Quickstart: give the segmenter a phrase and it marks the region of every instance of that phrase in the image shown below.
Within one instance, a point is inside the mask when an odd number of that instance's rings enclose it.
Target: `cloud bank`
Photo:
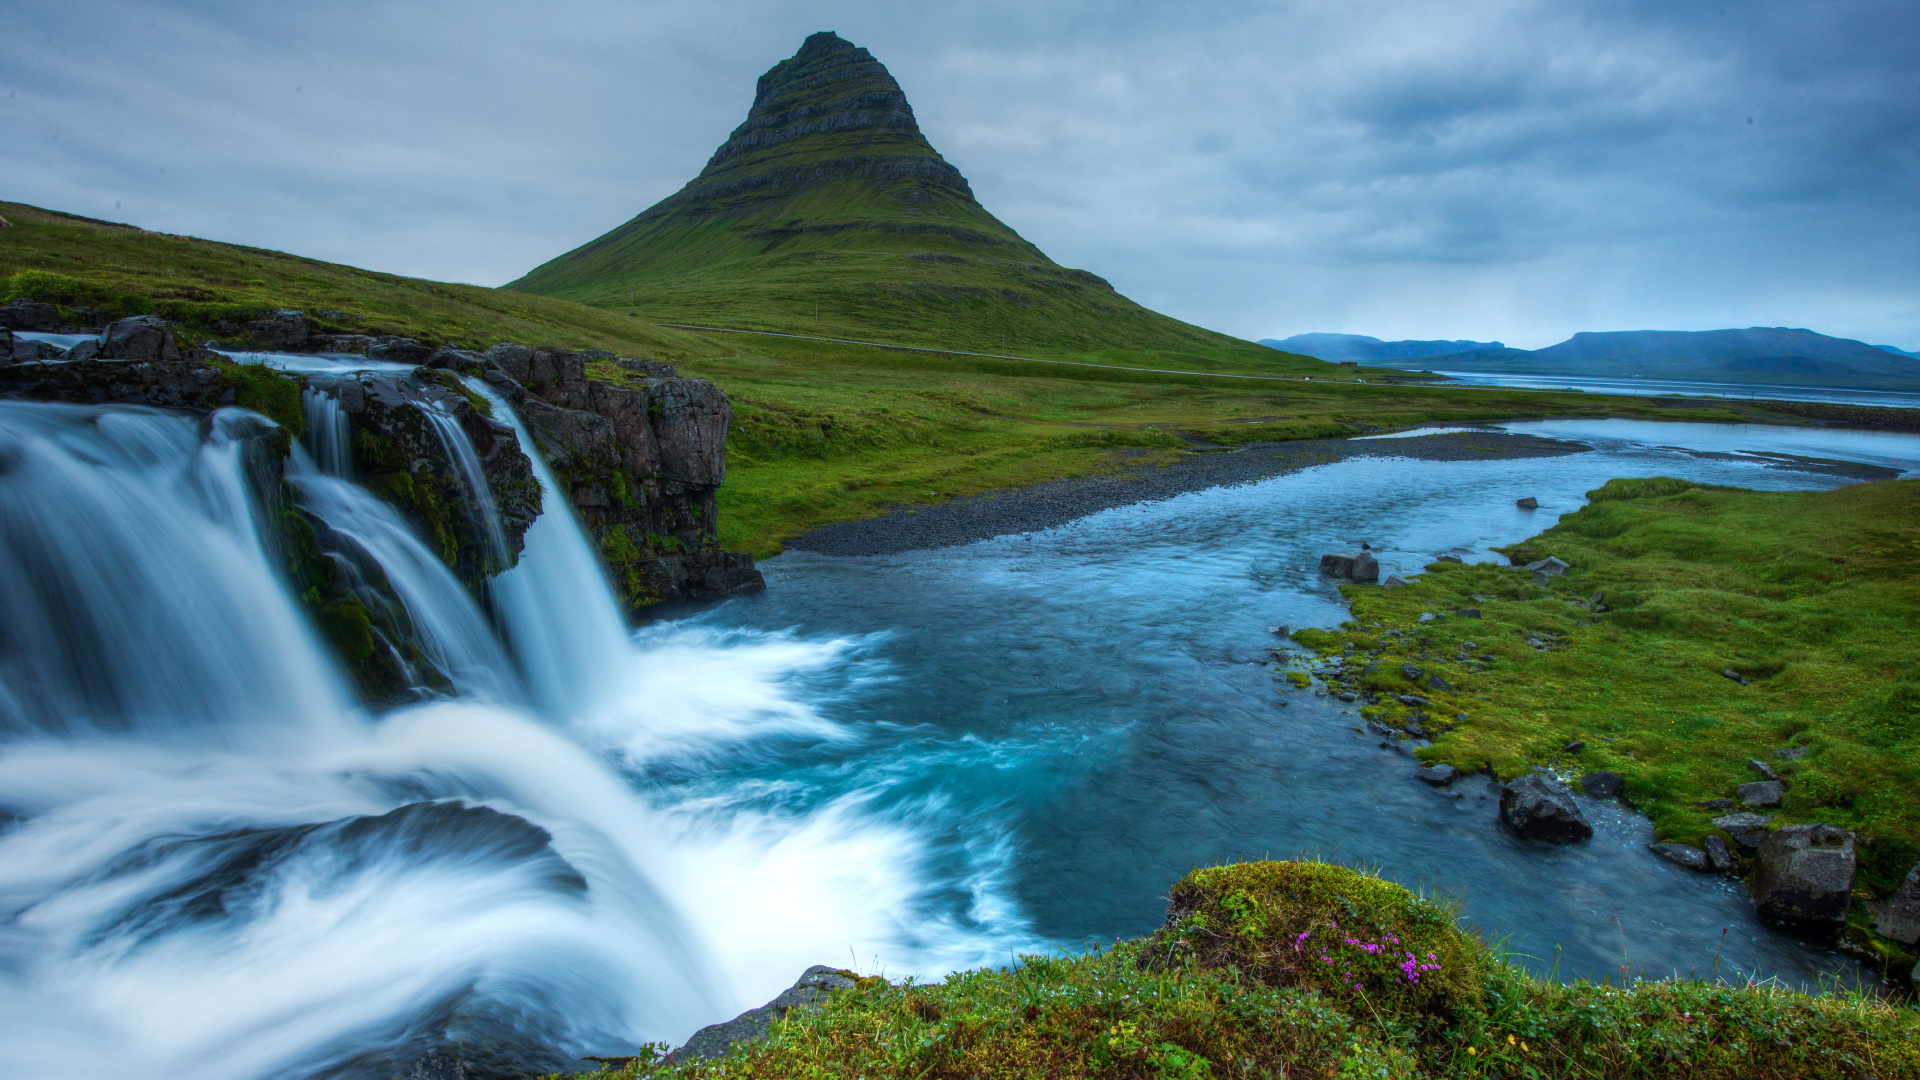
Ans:
[[[689,180],[745,114],[757,76],[822,28],[867,47],[900,79],[931,142],[967,174],[986,206],[1061,262],[1097,271],[1138,302],[1249,339],[1320,330],[1402,337],[1472,337],[1537,348],[1580,330],[1788,325],[1915,348],[1920,341],[1920,7],[1908,0],[1718,3],[1544,0],[1155,3],[1151,0],[899,3],[428,2],[406,5],[327,0],[292,6],[197,0],[166,4],[30,0],[13,8],[0,48],[5,199],[423,277],[498,284],[616,225]]]

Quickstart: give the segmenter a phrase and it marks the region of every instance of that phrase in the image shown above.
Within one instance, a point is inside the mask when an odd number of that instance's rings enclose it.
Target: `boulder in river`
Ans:
[[[1763,780],[1740,785],[1736,789],[1736,796],[1742,804],[1750,808],[1763,809],[1778,808],[1781,804],[1784,793],[1784,784],[1778,780]]]
[[[1458,777],[1460,772],[1458,768],[1450,764],[1442,763],[1419,769],[1416,774],[1417,778],[1424,782],[1434,786],[1440,786],[1448,784]]]
[[[1581,778],[1581,786],[1584,793],[1591,797],[1600,798],[1613,798],[1619,796],[1624,784],[1624,777],[1616,772],[1602,770],[1589,773]]]
[[[1373,556],[1364,552],[1354,553],[1324,554],[1319,565],[1321,573],[1334,578],[1359,583],[1373,583],[1379,579],[1378,563]]]
[[[1566,785],[1544,773],[1529,773],[1506,785],[1501,791],[1499,816],[1518,836],[1558,843],[1568,843],[1592,838],[1593,830]]]
[[[1759,847],[1753,879],[1753,894],[1756,907],[1763,916],[1794,922],[1839,924],[1845,921],[1857,869],[1853,834],[1838,826],[1818,823],[1785,827],[1770,834]]]
[[[1707,870],[1709,863],[1705,850],[1689,845],[1674,843],[1656,843],[1649,845],[1649,850],[1661,858],[1691,870],[1702,871]]]
[[[1730,835],[1737,846],[1750,852],[1758,849],[1767,836],[1770,820],[1767,815],[1752,813],[1737,813],[1714,818],[1712,824]]]
[[[1737,862],[1731,850],[1724,839],[1716,834],[1710,834],[1704,840],[1701,845],[1707,855],[1709,867],[1715,872],[1725,873],[1736,869]]]
[[[144,315],[119,320],[108,327],[103,337],[101,356],[106,359],[148,361],[166,360],[171,361],[180,360],[181,356],[172,327],[158,316]]]
[[[1910,871],[1876,918],[1873,927],[1876,932],[1892,940],[1910,945],[1920,942],[1920,863]]]
[[[816,964],[808,969],[795,984],[765,1005],[750,1010],[731,1020],[703,1028],[693,1034],[684,1045],[672,1053],[671,1060],[676,1063],[723,1058],[734,1044],[755,1042],[764,1039],[773,1023],[785,1017],[790,1010],[815,1008],[833,992],[854,988],[860,978],[852,972]]]
[[[1516,506],[1521,509],[1530,510],[1537,509],[1539,504],[1537,498],[1533,497],[1524,497],[1516,500]]]

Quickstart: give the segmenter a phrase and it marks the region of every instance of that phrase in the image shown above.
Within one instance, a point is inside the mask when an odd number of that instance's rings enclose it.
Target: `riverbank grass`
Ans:
[[[1201,869],[1174,885],[1168,925],[1154,936],[1078,957],[1023,956],[1012,967],[957,973],[934,985],[866,978],[815,1010],[790,1012],[763,1043],[739,1045],[723,1060],[673,1064],[646,1053],[590,1075],[597,1080],[638,1078],[900,1078],[904,1080],[1167,1077],[1416,1078],[1675,1078],[1752,1080],[1920,1076],[1920,1015],[1910,1008],[1851,994],[1809,996],[1764,985],[1740,987],[1697,981],[1564,985],[1531,977],[1459,928],[1451,908],[1365,874],[1323,863],[1263,862]]]
[[[1327,673],[1372,699],[1362,714],[1396,728],[1413,722],[1434,739],[1420,758],[1511,778],[1541,765],[1570,778],[1606,769],[1625,776],[1624,799],[1650,817],[1661,839],[1696,844],[1717,831],[1712,819],[1740,810],[1736,788],[1775,772],[1787,782],[1774,825],[1829,822],[1857,832],[1862,904],[1885,897],[1920,857],[1920,480],[1865,483],[1825,492],[1759,492],[1657,478],[1613,481],[1589,494],[1590,504],[1507,552],[1519,564],[1554,556],[1572,569],[1539,585],[1522,567],[1435,562],[1407,588],[1345,587],[1354,619],[1335,631],[1301,631],[1295,638],[1328,658],[1354,656]],[[1846,935],[1895,975],[1913,966],[1913,950],[1870,935],[1862,907]]]

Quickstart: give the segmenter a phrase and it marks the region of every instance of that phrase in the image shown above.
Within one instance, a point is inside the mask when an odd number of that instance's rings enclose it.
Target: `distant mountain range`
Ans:
[[[1283,340],[1263,339],[1258,343],[1275,349],[1330,361],[1346,360],[1379,361],[1461,353],[1479,350],[1505,348],[1502,342],[1479,342],[1467,340],[1415,340],[1385,341],[1371,336],[1333,333],[1298,334]]]
[[[1365,364],[1478,373],[1662,379],[1862,389],[1920,390],[1920,358],[1905,350],[1823,335],[1806,329],[1759,327],[1695,332],[1669,331],[1582,332],[1559,344],[1532,351],[1506,348],[1498,342],[1386,341],[1358,335],[1302,334],[1283,340],[1262,340],[1263,345],[1329,360],[1356,360]]]

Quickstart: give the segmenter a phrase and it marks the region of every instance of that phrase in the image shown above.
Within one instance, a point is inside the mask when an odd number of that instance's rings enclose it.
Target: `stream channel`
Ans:
[[[1540,970],[1590,978],[1711,972],[1811,986],[1858,977],[1849,961],[1760,926],[1741,887],[1651,858],[1647,823],[1617,806],[1588,803],[1594,840],[1559,849],[1518,842],[1497,828],[1490,787],[1449,803],[1413,779],[1413,759],[1358,734],[1353,709],[1285,686],[1267,661],[1273,624],[1334,625],[1345,610],[1315,568],[1320,553],[1370,543],[1387,572],[1413,573],[1442,552],[1473,559],[1545,528],[1612,476],[1672,475],[1757,488],[1829,488],[1849,481],[1820,465],[1760,453],[1852,460],[1910,472],[1920,465],[1920,437],[1840,431],[1574,420],[1508,424],[1507,431],[1582,442],[1582,454],[1480,462],[1358,457],[1261,481],[1110,510],[1043,531],[891,556],[836,557],[797,551],[766,561],[767,592],[668,610],[629,633],[572,517],[546,513],[530,527],[519,565],[470,596],[386,505],[355,483],[328,401],[309,392],[310,433],[288,469],[296,502],[388,580],[457,693],[378,716],[359,707],[280,573],[257,462],[267,422],[236,409],[206,419],[146,409],[0,402],[0,976],[0,1042],[17,1077],[387,1080],[451,1043],[479,1076],[546,1070],[690,1032],[770,998],[813,962],[923,977],[1142,934],[1161,923],[1167,886],[1193,867],[1223,860],[1317,854],[1458,900],[1471,924]],[[457,424],[446,426],[450,453],[472,460]],[[299,359],[336,372],[365,361]],[[562,498],[533,455],[550,507]]]

